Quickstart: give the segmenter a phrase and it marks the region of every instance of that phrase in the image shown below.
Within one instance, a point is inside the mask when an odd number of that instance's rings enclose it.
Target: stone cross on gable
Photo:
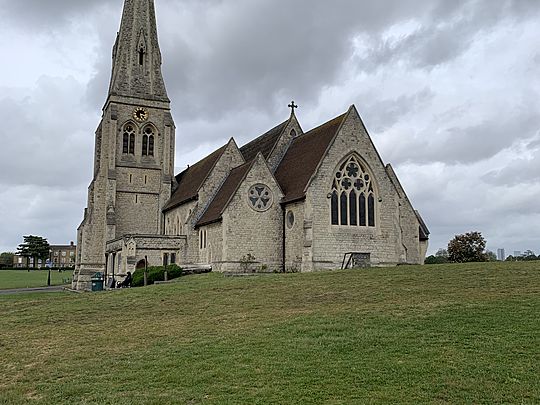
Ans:
[[[298,108],[298,105],[295,104],[294,99],[288,106],[290,109],[291,107],[291,112],[294,116],[294,110]]]

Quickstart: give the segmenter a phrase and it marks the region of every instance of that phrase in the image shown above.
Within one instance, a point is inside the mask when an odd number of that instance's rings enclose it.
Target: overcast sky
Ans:
[[[482,231],[491,250],[540,250],[540,2],[534,0],[155,0],[165,79],[177,127],[177,171],[226,143],[232,135],[241,145],[286,119],[291,98],[301,106],[296,113],[305,131],[343,112],[355,103],[385,163],[392,163],[408,195],[431,229],[430,253],[446,245],[454,235],[474,230]],[[82,219],[93,163],[94,131],[98,125],[109,82],[112,46],[120,23],[123,0],[0,0],[0,35],[3,39],[0,72],[1,151],[0,164],[0,251],[14,250],[26,233],[46,236],[50,243],[63,244],[76,239],[76,229]]]

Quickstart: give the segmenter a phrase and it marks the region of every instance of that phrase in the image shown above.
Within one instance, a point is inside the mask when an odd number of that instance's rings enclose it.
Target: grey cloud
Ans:
[[[531,185],[532,184],[540,185],[540,130],[537,135],[526,145],[527,156],[519,156],[525,152],[518,151],[518,156],[512,160],[506,163],[505,167],[490,171],[483,176],[482,180],[490,185],[499,186]],[[537,200],[536,205],[540,207]]]
[[[62,0],[26,0],[22,1],[0,0],[0,14],[2,14],[8,19],[12,21],[16,21],[17,25],[25,30],[44,31],[56,31],[62,29],[63,24],[68,24],[71,20],[91,12],[103,5],[111,5],[117,3],[113,0],[100,0],[84,1]]]
[[[427,164],[433,162],[460,163],[468,164],[482,160],[490,159],[501,151],[534,136],[540,127],[540,111],[518,109],[513,111],[507,111],[508,115],[505,117],[500,115],[498,111],[493,111],[490,118],[476,124],[456,126],[437,118],[432,124],[422,131],[417,132],[415,136],[404,136],[389,153],[390,158],[396,162],[414,162]]]
[[[521,250],[536,244],[540,249],[540,237],[528,231],[532,224],[537,224],[540,219],[540,206],[537,201],[540,190],[540,183],[524,188],[516,184],[489,184],[482,181],[483,174],[480,165],[465,166],[461,164],[432,167],[416,164],[397,166],[396,171],[401,177],[409,196],[413,196],[413,204],[419,209],[431,232],[430,250],[435,252],[438,248],[445,247],[453,235],[475,230],[481,231],[491,247],[495,249],[499,247]]]
[[[534,136],[540,126],[537,83],[533,80],[539,61],[536,45],[530,44],[530,59],[519,62],[530,69],[531,78],[514,79],[512,92],[519,92],[519,84],[531,88],[519,104],[481,114],[489,107],[472,106],[480,99],[473,89],[452,96],[450,101],[439,94],[449,89],[434,82],[433,72],[447,67],[479,41],[487,41],[489,33],[538,20],[538,0],[408,0],[365,1],[261,0],[156,0],[165,77],[178,129],[177,164],[191,163],[201,157],[194,153],[220,146],[232,135],[241,144],[288,117],[287,104],[293,96],[302,107],[298,117],[309,116],[315,125],[348,105],[336,106],[330,102],[356,102],[374,139],[387,142],[383,155],[394,164],[411,198],[432,230],[432,249],[445,246],[450,236],[478,228],[496,246],[511,248],[518,243],[535,243],[540,239],[524,229],[540,221],[533,196],[515,196],[513,200],[496,201],[490,190],[504,194],[516,175],[533,193],[537,186],[538,152],[529,160],[516,158],[517,146],[527,141],[531,153],[537,148]],[[81,24],[93,26],[97,39],[94,77],[83,81],[47,79],[27,91],[27,98],[9,97],[10,91],[2,91],[0,107],[10,115],[0,134],[6,151],[24,153],[25,158],[0,160],[0,184],[5,193],[0,195],[0,246],[13,246],[23,233],[43,233],[56,243],[70,240],[79,221],[92,171],[93,135],[108,88],[112,47],[119,22],[122,0],[28,0],[22,1],[0,0],[1,19],[14,31],[51,37],[51,47],[66,31],[66,26]],[[423,78],[420,85],[382,90],[389,75],[395,74],[405,83],[413,74]],[[503,150],[509,152],[495,169],[477,172],[477,162],[491,159]],[[389,30],[407,24],[419,27],[407,36],[384,42]],[[367,53],[352,60],[356,38],[363,38]],[[359,72],[362,80],[354,81],[359,88],[347,88],[345,83]],[[443,174],[431,173],[432,164],[444,164]],[[512,225],[502,227],[495,219],[503,217]],[[410,161],[425,175],[411,173]],[[53,219],[68,215],[67,225]],[[500,89],[493,97],[506,98],[507,94]],[[467,116],[466,111],[474,107],[477,116]],[[446,73],[450,83],[455,72],[450,69]],[[401,132],[388,140],[396,127]],[[472,80],[485,81],[480,73]],[[11,134],[25,134],[9,140]]]
[[[18,244],[22,242],[22,235],[33,234],[42,235],[48,238],[50,243],[62,244],[76,239],[76,229],[82,218],[81,208],[85,202],[77,188],[67,188],[63,190],[38,186],[19,186],[8,188],[2,186],[0,193],[0,212],[10,214],[0,216],[0,251],[13,251]]]
[[[382,132],[391,127],[397,122],[405,117],[413,111],[420,110],[433,100],[434,94],[432,90],[426,87],[418,92],[408,95],[402,95],[395,99],[378,99],[372,96],[366,101],[362,103],[360,113],[367,124],[370,132],[375,133]]]
[[[86,131],[91,122],[97,122],[99,115],[94,112],[90,113],[80,106],[75,95],[84,93],[84,88],[73,79],[60,80],[62,79],[42,78],[30,96],[17,100],[10,98],[0,99],[0,108],[10,119],[3,123],[1,131],[3,157],[0,161],[0,184],[5,185],[27,185],[64,187],[79,184],[87,179],[91,171],[92,158],[87,152],[93,144],[92,134]]]

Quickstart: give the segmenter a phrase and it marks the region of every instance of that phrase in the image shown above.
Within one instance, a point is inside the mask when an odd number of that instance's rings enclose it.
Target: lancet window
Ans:
[[[353,155],[346,160],[336,171],[334,177],[330,196],[331,202],[331,225],[370,227],[375,227],[376,223],[376,195],[372,176],[367,169],[360,161],[357,157]]]
[[[122,148],[123,154],[134,154],[135,152],[135,129],[133,125],[132,124],[128,124],[124,127],[123,138],[123,144]]]
[[[152,128],[153,127],[146,127],[143,133],[142,144],[142,155],[145,156],[149,156],[154,157],[155,137],[154,132]]]

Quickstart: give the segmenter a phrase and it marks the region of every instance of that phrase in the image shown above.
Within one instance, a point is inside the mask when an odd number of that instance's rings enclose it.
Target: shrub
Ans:
[[[178,266],[176,264],[172,264],[165,267],[163,266],[148,267],[148,276],[147,280],[149,285],[153,284],[157,281],[164,281],[165,277],[165,269],[168,273],[168,279],[171,280],[182,276],[182,269]],[[144,268],[135,271],[133,277],[132,286],[137,287],[144,286]]]

